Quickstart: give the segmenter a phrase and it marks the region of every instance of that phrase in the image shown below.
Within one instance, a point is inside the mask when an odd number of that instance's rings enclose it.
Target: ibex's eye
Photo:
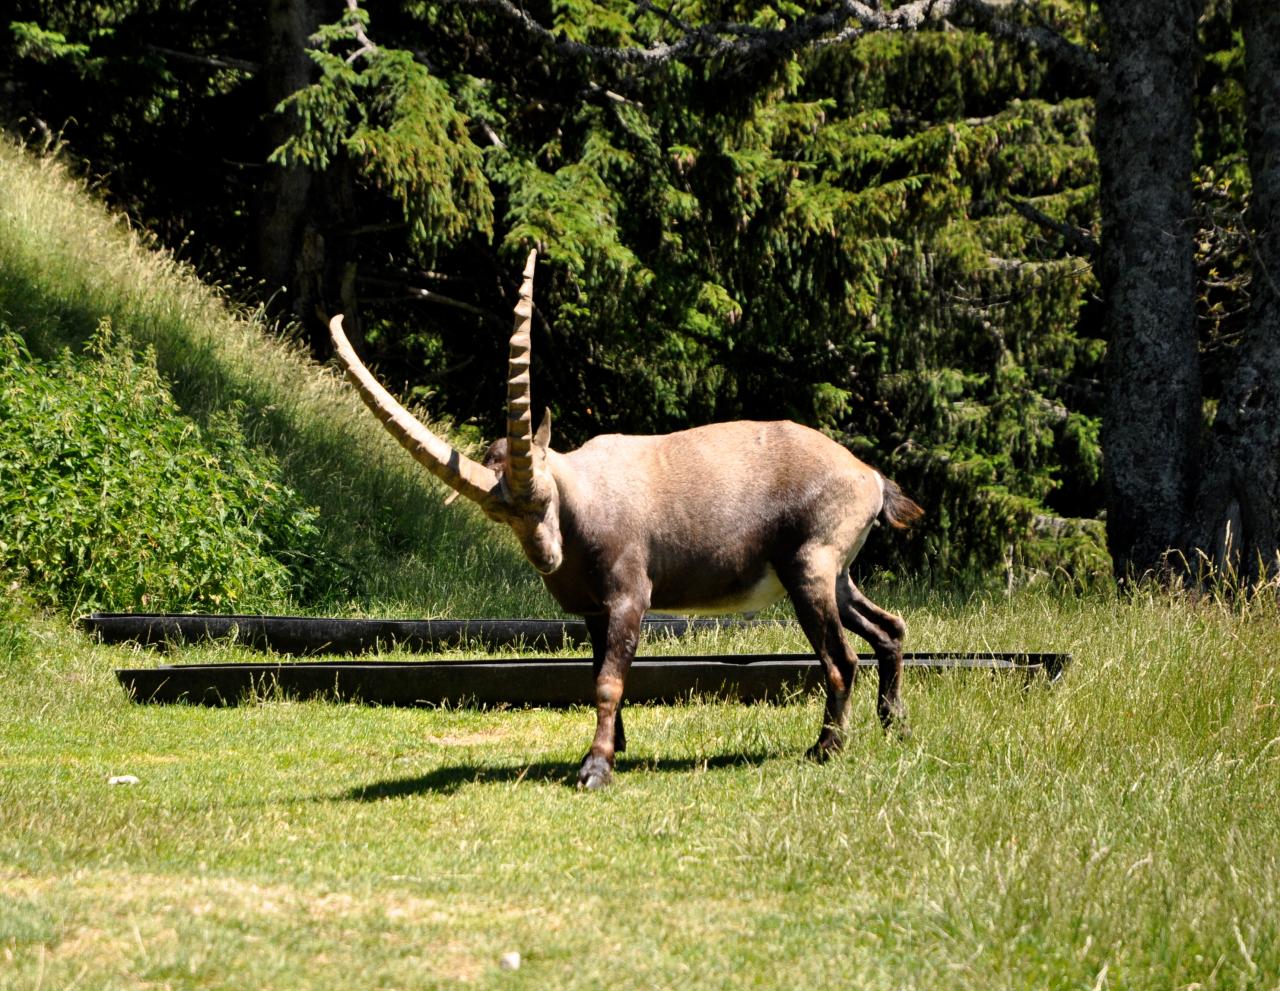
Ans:
[[[499,473],[505,469],[507,444],[506,439],[502,438],[496,441],[489,446],[482,458],[481,462],[483,466]]]

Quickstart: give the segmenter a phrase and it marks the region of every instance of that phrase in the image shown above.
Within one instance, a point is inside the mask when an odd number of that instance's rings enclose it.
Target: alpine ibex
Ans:
[[[511,530],[561,608],[584,616],[592,644],[597,720],[595,736],[577,774],[579,787],[595,788],[610,782],[616,754],[626,748],[620,705],[646,611],[720,613],[758,609],[787,594],[825,672],[826,706],[820,733],[809,755],[821,759],[840,748],[858,662],[841,627],[866,638],[876,654],[879,678],[878,715],[886,728],[903,714],[899,693],[904,622],[863,596],[847,571],[878,519],[902,529],[922,514],[897,486],[818,431],[790,422],[727,422],[656,436],[603,435],[566,454],[551,450],[549,410],[534,433],[530,413],[530,333],[535,252],[526,264],[510,344],[507,437],[492,447],[484,465],[468,458],[426,428],[388,394],[357,358],[336,315],[329,326],[339,359],[364,400],[395,438],[429,471]]]

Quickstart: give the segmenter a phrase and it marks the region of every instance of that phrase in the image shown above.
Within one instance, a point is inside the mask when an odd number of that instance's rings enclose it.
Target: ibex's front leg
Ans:
[[[597,711],[597,728],[591,747],[581,765],[577,780],[579,787],[593,789],[610,784],[616,753],[626,747],[620,714],[625,680],[637,647],[645,606],[639,602],[629,599],[613,605],[603,616],[589,618],[588,629],[592,638],[595,678],[595,696]]]
[[[597,614],[584,617],[592,648],[593,660],[593,682],[600,677],[606,656],[608,629],[608,616],[603,614]],[[623,710],[624,701],[619,701],[614,718],[614,755],[624,752],[626,748],[625,730],[623,723]]]

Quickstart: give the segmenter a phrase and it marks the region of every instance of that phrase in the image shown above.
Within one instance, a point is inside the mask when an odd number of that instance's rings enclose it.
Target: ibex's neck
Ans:
[[[560,516],[562,521],[575,520],[579,517],[579,511],[582,505],[582,490],[581,481],[569,458],[558,452],[548,449],[545,466],[554,482],[559,496]]]

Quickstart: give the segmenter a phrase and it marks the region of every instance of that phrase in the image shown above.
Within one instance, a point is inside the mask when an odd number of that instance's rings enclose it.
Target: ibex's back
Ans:
[[[811,754],[821,758],[840,747],[857,663],[842,630],[851,629],[872,644],[879,666],[879,715],[886,726],[898,716],[903,622],[864,598],[846,571],[877,518],[902,527],[921,512],[896,486],[822,434],[790,422],[742,422],[718,424],[656,437],[602,436],[565,455],[551,450],[549,413],[535,435],[530,414],[529,351],[534,255],[526,266],[511,348],[507,435],[481,464],[466,458],[414,419],[367,372],[342,334],[340,316],[330,324],[338,355],[369,406],[394,436],[430,471],[511,529],[561,606],[586,617],[596,674],[597,732],[578,774],[579,785],[595,788],[611,779],[615,754],[626,747],[620,710],[624,681],[638,642],[641,620],[649,608],[673,611],[726,611],[755,609],[786,593],[824,669],[828,697],[822,730]]]

